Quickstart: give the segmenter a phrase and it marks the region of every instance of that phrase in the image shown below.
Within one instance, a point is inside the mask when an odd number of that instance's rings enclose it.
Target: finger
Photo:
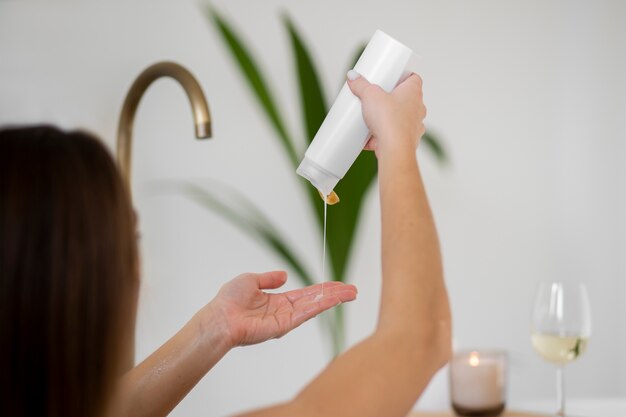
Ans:
[[[371,85],[368,80],[357,72],[353,70],[349,70],[347,74],[348,82],[347,80],[348,85],[351,90],[353,94],[362,99],[365,91]]]
[[[404,80],[400,83],[399,82],[398,87],[402,85],[409,85],[413,84],[421,88],[423,84],[423,80],[419,74],[413,72]]]
[[[356,298],[358,291],[354,285],[339,283],[339,285],[327,286],[325,283],[323,290],[322,290],[321,286],[315,288],[316,291],[303,296],[291,303],[296,307],[310,303],[321,301],[327,298],[331,298],[335,297],[340,299],[340,301],[350,301]]]
[[[332,294],[326,293],[321,298],[317,299],[317,297],[310,301],[305,302],[301,302],[294,306],[295,310],[292,316],[292,326],[295,327],[325,311],[342,303],[351,301],[356,298],[356,287],[349,285],[344,286],[353,288],[344,288]]]
[[[269,272],[255,274],[256,276],[258,287],[260,289],[275,289],[281,287],[286,282],[287,278],[287,273],[284,271],[271,271]]]
[[[377,139],[372,136],[370,136],[364,148],[364,150],[375,151],[377,147]]]
[[[349,302],[355,300],[357,297],[358,292],[355,286],[351,285],[347,285],[340,288],[336,288],[331,291],[327,291],[325,290],[323,295],[321,294],[315,297],[320,301],[324,300],[324,298],[328,298],[333,299],[333,297],[337,298],[341,302]]]
[[[327,297],[337,297],[341,302],[345,302],[352,301],[357,298],[358,291],[355,285],[348,284],[343,284],[345,285],[335,287],[327,290],[325,287],[324,291],[316,296],[317,300],[321,300]]]
[[[417,73],[413,73],[402,82],[396,86],[393,93],[397,96],[409,95],[411,96],[418,95],[422,95],[422,86],[423,82],[421,77]]]
[[[285,293],[285,296],[293,303],[304,297],[310,296],[314,297],[322,292],[322,285],[324,286],[324,292],[332,290],[334,287],[346,285],[346,284],[336,281],[329,281],[322,284],[318,284],[313,285],[303,288],[289,291]]]

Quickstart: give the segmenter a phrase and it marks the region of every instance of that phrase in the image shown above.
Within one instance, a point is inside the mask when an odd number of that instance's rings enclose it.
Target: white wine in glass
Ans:
[[[533,347],[540,356],[547,361],[553,363],[557,366],[557,394],[558,408],[556,416],[565,417],[565,402],[563,372],[563,367],[570,362],[574,361],[585,352],[591,333],[591,314],[589,301],[585,285],[578,283],[546,282],[540,284],[535,300],[531,325],[531,339]]]
[[[547,361],[558,364],[562,366],[578,358],[586,349],[588,337],[576,336],[561,336],[557,334],[537,333],[533,333],[531,337],[533,347],[537,353]]]

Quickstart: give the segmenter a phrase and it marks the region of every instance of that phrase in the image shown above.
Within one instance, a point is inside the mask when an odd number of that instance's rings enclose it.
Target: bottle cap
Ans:
[[[324,196],[328,196],[333,190],[340,179],[311,160],[306,155],[296,170],[296,173],[311,182]]]

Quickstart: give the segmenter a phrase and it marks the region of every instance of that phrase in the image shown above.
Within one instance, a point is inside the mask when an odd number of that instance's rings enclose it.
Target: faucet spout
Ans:
[[[124,101],[119,120],[117,142],[117,161],[124,182],[130,193],[131,187],[131,166],[132,132],[136,112],[140,101],[145,92],[154,81],[162,77],[170,77],[176,80],[183,87],[191,104],[195,127],[195,134],[198,139],[212,137],[211,117],[207,101],[198,82],[187,69],[174,62],[159,62],[145,69],[135,80],[131,86]]]

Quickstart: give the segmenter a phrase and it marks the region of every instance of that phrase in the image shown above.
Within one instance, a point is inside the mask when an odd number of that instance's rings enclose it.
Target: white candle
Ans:
[[[504,404],[505,400],[505,362],[504,355],[500,353],[483,353],[474,351],[456,354],[451,362],[450,371],[450,382],[452,403],[459,407],[472,410],[482,410],[495,408]]]

